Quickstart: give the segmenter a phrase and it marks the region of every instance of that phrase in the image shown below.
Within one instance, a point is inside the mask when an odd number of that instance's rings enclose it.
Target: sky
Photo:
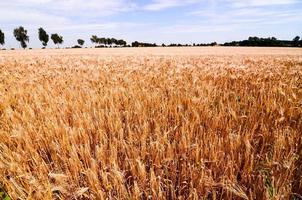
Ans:
[[[250,36],[267,37],[274,36],[280,39],[292,39],[297,35],[302,36],[302,0],[8,0],[0,0],[0,28],[5,34],[5,48],[17,48],[21,45],[14,39],[13,29],[22,25],[27,29],[30,38],[29,47],[40,48],[42,43],[38,40],[38,28],[43,27],[49,34],[58,33],[64,37],[64,46],[71,46],[76,44],[78,38],[86,40],[85,46],[92,46],[89,38],[93,35],[101,37],[113,37],[119,39],[124,39],[129,43],[134,41],[164,43],[207,43],[215,41],[219,43],[245,39]],[[49,46],[54,47],[50,40]]]

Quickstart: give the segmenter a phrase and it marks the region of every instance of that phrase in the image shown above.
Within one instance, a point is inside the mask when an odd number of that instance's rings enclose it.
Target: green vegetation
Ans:
[[[246,40],[240,41],[235,41],[227,43],[224,43],[223,46],[251,46],[270,47],[302,47],[302,41],[299,36],[296,36],[292,41],[288,40],[278,40],[277,38],[273,37],[266,38],[250,37]]]
[[[43,28],[39,28],[38,31],[39,35],[39,39],[42,43],[43,46],[46,47],[49,40],[49,36]]]
[[[0,200],[11,200],[11,199],[8,194],[4,191],[1,185],[0,186]]]
[[[138,41],[133,42],[128,46],[126,41],[122,39],[99,37],[96,35],[91,35],[90,41],[94,44],[96,48],[115,47],[156,47],[160,46],[165,47],[179,47],[198,46],[196,47],[203,46],[240,46],[263,47],[302,47],[302,38],[299,36],[294,37],[292,40],[280,40],[275,37],[262,38],[260,37],[250,37],[246,40],[238,41],[226,42],[222,44],[218,44],[217,42],[205,43],[198,43],[188,44],[174,43],[168,44],[162,43],[162,45],[158,45],[155,43],[138,42]],[[13,30],[16,40],[20,42],[22,48],[26,48],[29,41],[29,37],[27,34],[27,30],[21,26]],[[44,49],[48,44],[49,40],[49,36],[45,30],[42,27],[38,29],[39,39],[42,43]],[[53,40],[54,44],[58,46],[64,42],[63,37],[55,33],[51,35],[51,39]],[[77,39],[77,45],[71,48],[82,48],[85,42],[86,41],[82,39]],[[0,45],[5,45],[5,40],[4,33],[0,30]]]
[[[77,41],[80,46],[83,46],[85,42],[83,39],[78,39]]]
[[[108,47],[108,46],[112,47],[112,45],[121,47],[125,47],[127,46],[127,42],[122,39],[118,39],[120,40],[113,38],[99,38],[98,36],[94,35],[93,36],[92,35],[90,39],[91,41],[91,42],[96,44],[96,47]]]
[[[63,37],[59,35],[56,33],[51,35],[51,39],[52,39],[54,44],[55,44],[56,46],[57,44],[59,49],[59,45],[63,43],[64,42]]]
[[[132,43],[132,47],[156,47],[157,46],[156,43],[151,44],[153,43],[145,43],[136,41]]]
[[[27,42],[29,42],[29,36],[27,34],[27,30],[23,29],[25,28],[21,26],[15,29],[14,30],[14,35],[16,39],[16,40],[20,42],[22,48],[25,49],[27,46]]]
[[[0,45],[4,45],[5,43],[5,36],[1,29],[0,30]]]

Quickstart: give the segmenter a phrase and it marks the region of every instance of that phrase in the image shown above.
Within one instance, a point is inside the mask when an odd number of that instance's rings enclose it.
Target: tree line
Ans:
[[[94,35],[90,38],[90,40],[91,42],[96,44],[95,48],[96,47],[103,47],[112,46],[113,44],[117,46],[125,47],[127,46],[127,42],[122,39],[108,38],[103,38],[105,37],[99,38],[98,36]]]
[[[43,28],[39,28],[38,31],[38,36],[40,41],[41,41],[43,48],[46,48],[50,38],[59,49],[59,45],[63,44],[64,41],[63,36],[59,35],[58,33],[54,33],[49,36],[49,35]],[[122,39],[108,38],[100,38],[95,35],[93,35],[90,39],[92,43],[96,43],[96,47],[106,47],[114,45],[124,47],[128,46],[126,41]],[[27,48],[27,46],[29,42],[29,37],[27,31],[24,27],[20,26],[20,27],[14,29],[13,33],[15,38],[20,44],[20,45],[23,49]],[[85,44],[85,40],[81,39],[77,39],[77,45],[76,45],[71,48],[81,48]],[[4,32],[0,29],[0,45],[4,45],[5,43],[5,36]]]
[[[278,40],[277,38],[273,37],[264,38],[254,37],[250,37],[246,40],[240,41],[235,41],[227,43],[224,43],[223,46],[250,46],[269,47],[302,47],[302,41],[300,37],[298,36],[297,36],[292,40]]]
[[[166,44],[158,45],[155,43],[150,43],[140,42],[136,41],[131,43],[131,45],[127,45],[126,41],[122,39],[108,38],[102,37],[100,38],[95,35],[91,35],[90,41],[94,44],[96,48],[113,47],[111,46],[120,47],[158,47],[156,46],[168,47],[196,46],[248,46],[273,47],[302,47],[302,40],[298,35],[292,40],[279,40],[274,37],[265,38],[253,37],[249,37],[247,40],[227,42],[223,44],[218,44],[215,42],[203,44],[204,43],[197,44],[193,43],[193,45],[189,44],[174,44],[174,43],[167,45]],[[46,48],[50,38],[59,49],[59,45],[63,44],[64,40],[62,36],[56,33],[50,35],[42,28],[38,29],[39,40],[41,41],[43,48]],[[24,27],[20,26],[20,27],[14,29],[13,34],[15,38],[20,44],[23,49],[27,48],[29,41],[29,37],[27,31]],[[71,48],[82,48],[86,41],[82,39],[77,39],[77,44]],[[5,36],[4,32],[0,29],[0,45],[5,45]]]
[[[29,41],[29,37],[27,31],[24,27],[20,26],[20,27],[14,29],[13,34],[15,38],[20,44],[20,45],[23,49],[27,48],[28,43]],[[48,44],[49,40],[49,36],[46,31],[42,28],[39,28],[38,31],[39,37],[39,39],[42,43],[44,49]],[[64,42],[63,37],[59,35],[56,33],[50,35],[52,36],[50,37],[54,44],[58,45],[63,43]],[[5,36],[2,30],[0,28],[0,44],[3,45],[5,44]]]

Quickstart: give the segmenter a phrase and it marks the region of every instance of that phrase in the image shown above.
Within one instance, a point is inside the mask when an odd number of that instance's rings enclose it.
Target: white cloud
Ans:
[[[44,25],[44,24],[48,25],[52,25],[65,24],[70,22],[67,18],[50,14],[44,13],[37,10],[20,8],[16,7],[18,8],[13,8],[13,13],[11,9],[5,9],[1,10],[0,15],[0,23],[8,25],[6,24],[12,25],[23,24],[32,25]]]
[[[175,25],[162,28],[162,32],[167,34],[171,34],[171,33],[175,34],[184,33],[201,33],[220,32],[224,32],[232,30],[233,26],[225,25],[214,25],[196,24],[178,24],[180,25]]]
[[[299,1],[295,0],[229,0],[230,3],[234,6],[239,7],[256,6],[266,6],[279,5],[283,5],[296,3]]]
[[[301,11],[297,8],[289,8],[286,6],[282,6],[274,7],[277,5],[288,5],[293,4],[298,2],[295,0],[231,0],[226,0],[230,3],[228,5],[219,3],[223,0],[213,0],[213,4],[207,6],[197,10],[187,13],[188,16],[193,16],[200,17],[200,19],[205,19],[212,24],[239,25],[242,27],[255,27],[260,25],[279,24],[285,23],[287,22],[292,23],[302,17]]]
[[[154,0],[153,2],[144,6],[145,11],[146,10],[155,11],[162,10],[173,7],[184,6],[189,5],[191,4],[200,2],[200,0]]]
[[[109,15],[121,12],[129,11],[134,9],[137,5],[131,0],[109,0],[111,1],[105,0],[25,0],[27,1],[21,0],[11,0],[7,2],[0,2],[1,11],[6,8],[25,8],[29,9],[42,11],[45,13],[52,13],[57,15],[72,16],[100,16]]]

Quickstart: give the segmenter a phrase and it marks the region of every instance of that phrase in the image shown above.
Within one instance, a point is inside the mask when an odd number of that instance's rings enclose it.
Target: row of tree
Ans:
[[[112,45],[125,47],[127,46],[127,42],[126,41],[122,39],[108,38],[100,38],[95,35],[93,35],[90,39],[92,43],[96,43],[96,47],[103,47],[112,46]],[[14,36],[18,42],[20,42],[21,47],[25,49],[27,46],[28,41],[29,43],[29,37],[27,34],[27,30],[23,27],[21,26],[15,29],[14,30]],[[38,31],[39,39],[45,49],[48,44],[49,40],[49,36],[46,31],[42,28],[39,28]],[[63,37],[56,33],[50,35],[50,37],[54,44],[58,46],[64,42]],[[76,45],[72,48],[80,48],[84,45],[85,41],[82,39],[78,39],[77,41],[78,45]],[[5,44],[5,36],[1,29],[0,30],[0,44],[3,45]]]
[[[218,45],[217,42],[214,42],[210,43],[198,43],[200,44],[193,43],[193,45],[189,44],[178,44],[172,43],[168,45],[162,44],[163,47],[181,47],[196,46],[216,46]]]
[[[146,43],[135,41],[136,42],[132,42],[132,47],[155,47],[158,45],[155,43]]]
[[[302,40],[298,35],[292,40],[278,40],[277,38],[273,37],[266,38],[250,37],[246,40],[240,41],[226,42],[228,43],[221,44],[221,46],[264,46],[287,47],[302,47]],[[113,45],[119,47],[130,47],[125,40],[121,39],[109,38],[103,38],[105,37],[100,38],[94,34],[90,39],[92,43],[94,43],[96,47],[112,47]],[[20,27],[14,29],[14,36],[18,42],[20,42],[21,47],[25,49],[29,40],[29,36],[27,35],[27,31],[24,27],[20,26]],[[39,28],[38,31],[39,39],[45,49],[48,44],[49,40],[49,36],[47,32],[43,28]],[[192,44],[194,45],[188,44],[171,44],[167,45],[163,44],[160,46],[166,47],[166,46],[170,47],[181,46],[214,46],[219,45],[215,42],[205,44]],[[50,35],[50,37],[54,44],[58,46],[64,42],[63,37],[56,33]],[[135,41],[136,42],[132,42],[132,47],[154,47],[159,46],[155,43],[147,43]],[[0,45],[5,45],[5,35],[0,28]],[[77,45],[72,48],[81,48],[85,42],[82,38],[77,40],[78,45]]]
[[[297,36],[292,40],[278,40],[277,38],[273,37],[264,38],[254,37],[250,37],[246,40],[240,41],[227,42],[223,44],[219,44],[215,42],[209,43],[201,43],[199,44],[193,43],[193,45],[189,44],[175,44],[173,43],[169,45],[162,44],[163,47],[175,47],[194,46],[218,46],[216,45],[223,46],[249,46],[254,47],[252,46],[267,47],[302,47],[302,39],[298,36]]]
[[[96,45],[96,47],[105,47],[114,45],[117,46],[125,47],[127,46],[127,42],[126,41],[122,39],[108,38],[99,38],[98,36],[94,35],[93,35],[90,39],[92,43],[95,43]]]
[[[251,46],[270,47],[302,47],[302,41],[300,37],[298,36],[297,36],[292,40],[278,40],[277,38],[273,37],[266,38],[250,37],[246,40],[240,41],[235,41],[227,43],[224,43],[223,46]]]
[[[21,47],[25,49],[27,46],[28,41],[29,43],[29,37],[27,33],[27,30],[23,28],[25,27],[20,26],[20,27],[14,29],[14,33],[13,31],[14,36],[18,42],[20,42]],[[49,41],[49,36],[46,31],[43,28],[39,28],[38,31],[39,36],[39,40],[41,41],[44,48],[46,47]],[[50,38],[51,38],[54,44],[58,45],[63,43],[64,42],[63,37],[59,35],[56,33],[53,34],[52,33]],[[0,44],[3,45],[5,44],[5,36],[1,29],[0,30]]]

